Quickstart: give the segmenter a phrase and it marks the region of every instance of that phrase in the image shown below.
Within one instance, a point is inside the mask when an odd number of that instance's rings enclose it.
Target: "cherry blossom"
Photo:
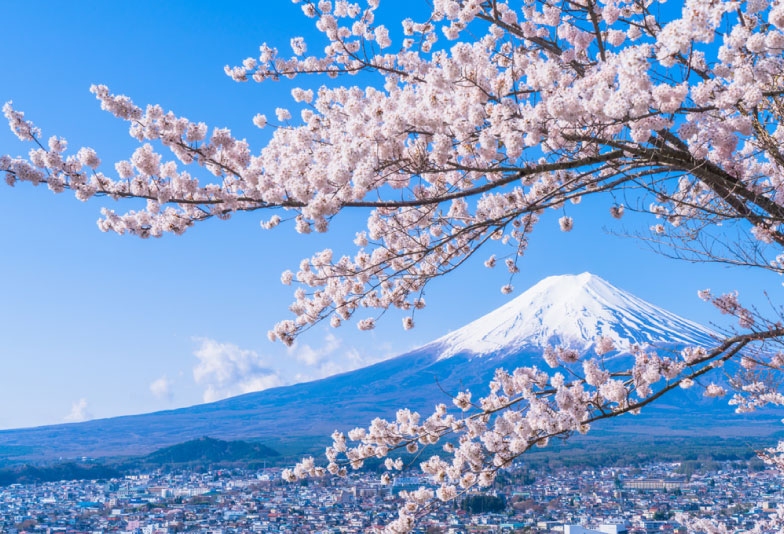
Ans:
[[[779,330],[734,336],[726,340],[718,348],[688,347],[675,357],[671,351],[639,346],[632,347],[634,365],[628,370],[614,372],[605,369],[603,358],[594,359],[589,352],[582,356],[565,347],[553,347],[544,354],[548,364],[558,370],[553,375],[535,366],[517,368],[510,372],[498,368],[486,396],[473,401],[471,391],[459,392],[453,399],[454,410],[440,403],[429,416],[401,408],[394,420],[374,419],[367,428],[357,428],[345,435],[335,431],[332,445],[326,449],[327,468],[320,468],[309,456],[283,475],[290,481],[332,473],[345,476],[349,469],[360,469],[370,458],[383,458],[387,472],[381,476],[381,483],[389,484],[405,466],[400,456],[392,458],[396,452],[419,453],[419,469],[430,478],[435,490],[426,488],[403,494],[398,518],[386,526],[385,533],[410,532],[418,519],[439,503],[456,499],[467,491],[492,485],[497,473],[533,447],[543,447],[553,438],[565,438],[576,433],[586,433],[603,419],[636,413],[661,396],[678,387],[692,387],[697,380],[732,358],[751,343],[782,335]],[[784,445],[784,441],[776,448],[759,452],[772,465],[784,466]],[[713,523],[708,519],[683,518],[684,523],[697,530]],[[712,383],[705,388],[705,396],[724,396],[727,392],[722,386]],[[426,449],[439,446],[444,453],[425,455]],[[770,397],[768,401],[784,405],[784,397]],[[606,340],[598,339],[597,345],[606,345]],[[780,363],[784,358],[778,357],[771,360]]]
[[[638,212],[649,218],[637,235],[670,256],[784,273],[784,125],[784,1],[683,0],[663,9],[651,1],[613,0],[553,3],[537,1],[433,0],[429,17],[388,22],[377,16],[379,1],[294,1],[321,35],[318,44],[293,35],[282,52],[267,43],[223,72],[238,83],[268,83],[285,78],[302,81],[289,102],[250,118],[256,127],[272,129],[270,142],[256,148],[224,127],[211,127],[155,105],[142,106],[101,84],[90,88],[104,110],[126,123],[138,146],[122,161],[109,162],[90,147],[70,147],[64,137],[48,137],[9,101],[2,109],[13,133],[31,148],[25,157],[0,156],[0,169],[8,186],[45,184],[54,193],[72,192],[78,200],[145,201],[126,210],[103,209],[99,229],[146,238],[181,233],[210,218],[227,219],[240,212],[256,212],[263,230],[289,223],[301,234],[329,232],[332,220],[346,210],[361,210],[366,221],[356,232],[351,252],[317,251],[281,275],[281,282],[294,287],[293,316],[276,323],[267,336],[291,345],[300,333],[325,319],[335,328],[348,322],[370,331],[386,310],[401,309],[403,329],[414,327],[413,311],[425,308],[424,293],[430,281],[455,271],[480,250],[491,275],[504,294],[511,294],[534,228],[556,210],[560,229],[569,232],[580,219],[583,196],[595,196],[609,225]],[[389,453],[440,444],[452,459],[426,458],[420,466],[439,487],[410,492],[387,532],[407,532],[434,503],[452,500],[468,489],[490,485],[496,473],[533,446],[545,446],[550,439],[588,430],[602,419],[636,412],[674,388],[701,387],[708,396],[728,396],[737,410],[746,411],[783,401],[773,382],[759,378],[762,371],[781,372],[781,352],[766,348],[784,337],[781,322],[742,305],[739,293],[700,291],[699,296],[733,319],[738,327],[713,347],[686,347],[666,354],[656,347],[634,347],[631,368],[611,372],[602,361],[615,348],[597,339],[591,358],[557,346],[542,355],[548,371],[533,367],[498,372],[488,395],[474,400],[467,392],[457,393],[454,408],[439,407],[426,417],[402,409],[395,421],[374,420],[363,432],[334,436],[325,468],[308,458],[284,474],[287,479],[346,473],[373,456],[389,460],[386,482],[404,466]],[[718,369],[734,369],[731,383],[717,383]],[[366,73],[367,87],[349,81],[357,73]],[[341,78],[344,83],[314,84],[311,80]],[[704,520],[694,529],[712,531]]]

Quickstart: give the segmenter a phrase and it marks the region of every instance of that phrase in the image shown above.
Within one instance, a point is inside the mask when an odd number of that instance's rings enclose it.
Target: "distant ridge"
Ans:
[[[142,457],[107,458],[98,462],[71,461],[46,463],[39,465],[14,465],[0,469],[0,487],[20,483],[25,484],[71,480],[89,480],[119,478],[128,473],[154,469],[213,468],[246,467],[261,466],[280,457],[279,453],[273,449],[262,444],[243,441],[225,441],[205,437],[161,449]]]
[[[244,441],[227,441],[206,437],[197,439],[160,449],[138,460],[140,463],[166,465],[192,463],[208,464],[213,463],[264,460],[280,456],[277,451],[263,444]]]
[[[190,407],[154,413],[26,429],[0,431],[0,451],[15,451],[15,459],[92,457],[145,454],[162,447],[207,436],[228,440],[260,439],[278,448],[293,443],[324,443],[335,428],[346,430],[369,423],[375,417],[393,417],[397,409],[407,407],[427,414],[438,403],[450,401],[447,393],[469,388],[477,395],[484,395],[497,366],[510,370],[523,365],[543,366],[542,348],[551,343],[564,343],[583,353],[589,353],[597,336],[610,336],[620,350],[607,356],[617,365],[625,365],[634,357],[624,351],[633,343],[651,343],[672,349],[684,344],[711,345],[713,333],[708,329],[644,301],[589,273],[548,277],[502,307],[418,349],[371,366],[316,381],[275,388]],[[779,430],[782,413],[767,412],[750,415],[735,415],[725,400],[704,398],[696,388],[671,392],[638,416],[627,415],[595,427],[589,436],[649,436],[662,437],[771,435]]]

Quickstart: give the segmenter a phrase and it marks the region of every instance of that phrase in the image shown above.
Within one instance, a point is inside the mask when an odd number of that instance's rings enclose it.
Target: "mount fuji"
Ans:
[[[631,345],[661,344],[709,346],[716,335],[708,329],[646,302],[613,286],[601,278],[586,272],[575,276],[553,276],[546,278],[498,309],[439,339],[427,346],[439,347],[439,360],[460,354],[503,355],[555,345],[564,345],[583,353],[591,349],[595,338],[599,336],[609,337],[621,351],[628,350]]]
[[[405,406],[427,414],[437,403],[450,401],[448,394],[468,388],[478,395],[484,394],[496,368],[503,367],[510,371],[525,364],[546,367],[540,354],[547,345],[562,344],[589,354],[598,335],[612,338],[618,351],[608,357],[619,361],[632,357],[627,350],[632,344],[648,344],[672,348],[685,345],[713,346],[716,333],[644,301],[589,273],[548,277],[498,309],[416,350],[357,370],[311,382],[275,388],[185,408],[69,424],[0,431],[0,456],[42,458],[141,454],[157,448],[204,436],[225,439],[303,440],[326,437],[336,428],[344,430],[369,423],[374,417],[393,417],[396,410]],[[781,415],[747,417],[734,414],[724,400],[702,398],[696,389],[673,392],[639,416],[625,415],[602,427],[612,431],[612,435],[683,436],[705,435],[728,436],[767,435],[779,431]]]

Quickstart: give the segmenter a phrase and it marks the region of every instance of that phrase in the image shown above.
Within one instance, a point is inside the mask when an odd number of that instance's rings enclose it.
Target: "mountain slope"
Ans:
[[[622,351],[632,343],[695,344],[711,345],[711,331],[654,306],[616,288],[600,278],[586,273],[574,276],[549,277],[505,305],[466,326],[412,352],[358,370],[312,382],[251,393],[208,404],[162,412],[26,429],[0,431],[0,451],[28,447],[26,457],[62,457],[137,454],[203,436],[225,439],[262,438],[275,443],[315,436],[324,438],[336,428],[344,430],[366,424],[375,417],[393,417],[396,410],[403,406],[422,411],[431,410],[436,403],[449,401],[448,393],[467,388],[483,395],[496,367],[511,369],[522,365],[541,364],[541,349],[549,343],[565,343],[581,351],[590,351],[594,340],[598,335],[610,336],[621,350],[614,358],[631,358]],[[695,389],[666,396],[643,416],[628,416],[596,429],[611,428],[626,434],[643,433],[651,435],[731,435],[734,427],[737,435],[767,434],[780,430],[776,423],[781,415],[743,417],[732,414],[725,401],[699,397]],[[688,401],[690,415],[678,408]]]

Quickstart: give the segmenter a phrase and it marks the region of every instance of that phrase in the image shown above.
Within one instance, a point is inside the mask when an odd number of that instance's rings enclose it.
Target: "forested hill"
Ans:
[[[234,462],[248,462],[271,459],[280,455],[277,451],[261,443],[244,441],[226,441],[208,437],[204,437],[161,449],[139,459],[139,462],[150,465],[172,465],[192,463],[203,464],[212,464]]]

